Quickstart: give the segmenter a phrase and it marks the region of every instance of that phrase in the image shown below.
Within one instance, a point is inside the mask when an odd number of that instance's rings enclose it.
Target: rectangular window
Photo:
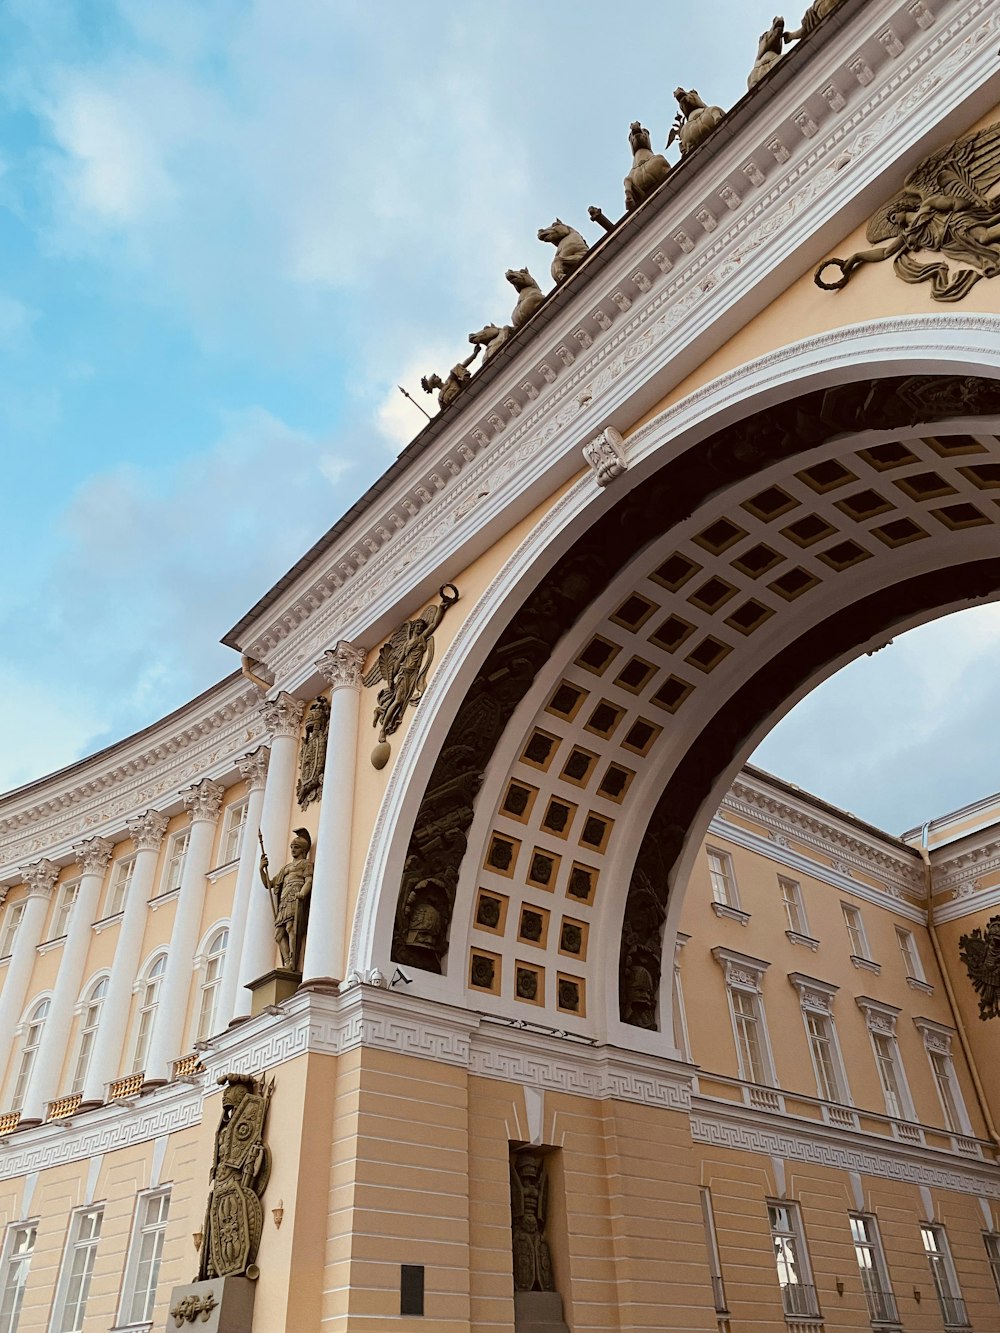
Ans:
[[[808,935],[808,928],[804,908],[800,883],[796,881],[779,876],[778,881],[787,922],[787,929],[797,934]]]
[[[185,830],[174,835],[168,845],[167,858],[163,879],[160,889],[160,895],[168,893],[180,887],[189,840],[189,833]]]
[[[991,1270],[999,1298],[1000,1296],[1000,1235],[993,1233],[984,1233],[984,1241]],[[2,1325],[0,1325],[0,1333],[4,1333]]]
[[[781,1289],[783,1307],[786,1317],[818,1317],[819,1311],[816,1293],[812,1280],[798,1206],[786,1201],[775,1201],[768,1204],[768,1212],[779,1284]]]
[[[960,1093],[956,1085],[954,1068],[950,1055],[938,1050],[929,1050],[928,1054],[934,1075],[947,1129],[954,1134],[963,1134],[967,1132],[965,1115]]]
[[[113,916],[123,911],[132,880],[137,859],[133,856],[119,860],[115,865],[108,901],[106,916]]]
[[[142,1324],[150,1321],[154,1307],[170,1198],[169,1189],[139,1196],[126,1267],[120,1322],[125,1325]]]
[[[87,1302],[101,1228],[103,1212],[102,1208],[92,1208],[74,1214],[71,1220],[69,1238],[63,1262],[56,1302],[56,1314],[52,1326],[56,1333],[82,1333]]]
[[[741,1077],[751,1082],[768,1085],[773,1084],[764,1031],[764,1018],[759,995],[754,992],[734,988],[730,991],[731,996],[737,1048]]]
[[[244,800],[227,808],[225,820],[221,854],[221,864],[227,864],[237,860],[241,853],[244,832],[248,810],[248,801]]]
[[[726,853],[709,848],[707,853],[713,900],[722,905],[738,909],[739,904],[731,857]]]
[[[898,1323],[898,1312],[889,1281],[888,1273],[877,1225],[874,1217],[853,1213],[849,1218],[860,1274],[872,1322]]]
[[[2,1262],[0,1262],[0,1333],[16,1333],[25,1287],[31,1262],[37,1229],[35,1224],[25,1223],[9,1227],[5,1239]]]
[[[921,1228],[921,1239],[930,1266],[932,1278],[946,1328],[964,1328],[969,1325],[964,1301],[961,1296],[946,1234],[942,1226],[935,1224],[923,1224]]]
[[[813,1011],[805,1011],[805,1020],[816,1077],[818,1094],[823,1100],[831,1102],[844,1102],[846,1098],[832,1023],[830,1017]]]
[[[77,881],[70,883],[64,884],[60,890],[53,919],[52,927],[49,938],[58,939],[67,935],[73,907],[75,903],[79,885]]]
[[[710,1273],[715,1311],[723,1315],[728,1313],[712,1201],[710,1188],[700,1187],[700,1195],[704,1228],[709,1260]]]
[[[905,1093],[905,1084],[895,1036],[872,1032],[872,1038],[880,1080],[884,1095],[888,1114],[897,1119],[906,1119],[908,1114],[908,1100]]]
[[[846,929],[849,937],[851,952],[853,956],[865,959],[870,959],[870,955],[863,925],[860,909],[852,905],[843,903],[841,905]]]
[[[10,905],[6,912],[4,920],[2,942],[0,942],[0,957],[10,957],[13,953],[17,931],[23,916],[25,908],[25,901],[18,901]]]
[[[895,932],[904,968],[904,975],[920,981],[925,981],[925,976],[913,934],[907,930],[897,926]]]

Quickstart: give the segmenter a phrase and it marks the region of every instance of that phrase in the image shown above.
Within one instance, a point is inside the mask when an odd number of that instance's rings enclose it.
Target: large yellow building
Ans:
[[[195,1278],[226,1072],[273,1077],[254,1333],[398,1328],[632,1330],[997,1329],[1000,1325],[1000,1074],[959,940],[986,929],[1000,902],[999,797],[895,839],[746,764],[760,738],[795,702],[851,659],[932,618],[1000,594],[1000,147],[999,13],[992,0],[844,0],[802,37],[476,372],[374,487],[225,637],[242,669],[147,731],[0,799],[0,1029],[11,1049],[0,1095],[0,1333],[76,1333],[182,1326],[170,1293]],[[273,880],[295,829],[307,830],[312,887],[300,987],[279,970],[272,902],[259,877],[259,830]],[[545,1269],[522,1217],[542,1221],[556,1302],[534,1326],[523,1273]]]

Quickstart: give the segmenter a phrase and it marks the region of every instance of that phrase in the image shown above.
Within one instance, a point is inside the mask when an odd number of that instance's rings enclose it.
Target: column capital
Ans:
[[[126,826],[137,851],[144,850],[158,851],[169,823],[169,816],[154,810],[149,810],[126,821]]]
[[[105,838],[97,837],[91,837],[74,846],[72,850],[77,863],[84,874],[103,874],[113,854],[114,844]]]
[[[30,896],[50,898],[61,868],[54,862],[48,859],[43,859],[20,870],[23,881],[28,887]]]
[[[225,789],[223,784],[207,778],[181,792],[181,798],[190,815],[192,824],[199,821],[217,822]]]
[[[243,779],[248,781],[251,791],[262,790],[265,784],[270,755],[270,750],[268,746],[261,746],[236,761],[237,767]]]
[[[327,650],[315,664],[317,669],[324,677],[334,690],[345,687],[358,689],[361,684],[361,674],[368,651],[365,647],[353,645],[346,641],[339,641],[333,649]]]
[[[261,712],[266,728],[272,737],[287,736],[297,736],[305,704],[306,703],[283,691],[275,699],[265,701],[261,706]]]

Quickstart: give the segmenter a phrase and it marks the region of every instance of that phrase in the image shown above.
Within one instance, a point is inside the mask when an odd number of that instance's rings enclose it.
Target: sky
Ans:
[[[489,7],[422,0],[7,0],[0,9],[0,442],[4,523],[0,532],[0,791],[30,780],[145,726],[239,665],[218,639],[378,476],[425,420],[398,392],[466,355],[468,330],[507,319],[513,298],[503,270],[526,265],[543,276],[553,253],[534,234],[558,215],[596,240],[587,205],[620,215],[629,123],[639,118],[662,149],[675,111],[671,90],[681,82],[726,107],[740,98],[769,11],[743,0],[655,4],[620,17],[596,0],[493,0]],[[893,829],[997,788],[981,730],[968,721],[969,753],[956,776],[913,788],[911,775],[948,729],[965,727],[975,692],[996,713],[987,677],[997,622],[963,634],[960,669],[946,630],[922,630],[928,647],[882,654],[809,699],[768,740],[757,761]],[[908,689],[934,705],[879,744],[864,727],[862,764],[842,716],[874,670],[894,707]],[[957,669],[969,678],[961,698],[948,697]]]

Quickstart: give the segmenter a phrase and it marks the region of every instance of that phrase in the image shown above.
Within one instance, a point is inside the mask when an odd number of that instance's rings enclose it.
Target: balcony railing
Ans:
[[[20,1111],[13,1111],[0,1115],[0,1136],[8,1135],[17,1129],[20,1118]]]
[[[948,1329],[964,1329],[970,1327],[966,1308],[963,1298],[955,1296],[949,1296],[939,1293],[939,1302],[941,1307],[944,1325]]]
[[[144,1072],[140,1071],[116,1080],[109,1085],[108,1094],[108,1102],[138,1095],[141,1090],[144,1080]]]
[[[873,1322],[898,1323],[899,1319],[898,1311],[894,1297],[892,1293],[879,1288],[866,1286],[865,1291],[870,1317]]]
[[[47,1106],[46,1120],[50,1121],[68,1118],[74,1114],[79,1109],[82,1099],[82,1093],[78,1092],[50,1101]]]
[[[817,1317],[819,1312],[815,1286],[804,1283],[788,1283],[782,1286],[782,1302],[786,1317]]]
[[[196,1053],[192,1053],[174,1061],[172,1067],[171,1079],[175,1080],[191,1076],[201,1070],[200,1056]]]

